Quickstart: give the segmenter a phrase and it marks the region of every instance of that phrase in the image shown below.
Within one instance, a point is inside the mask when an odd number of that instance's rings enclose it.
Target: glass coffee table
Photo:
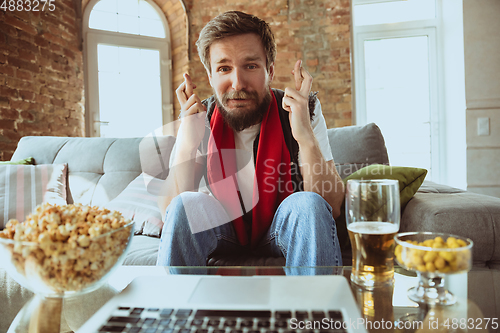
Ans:
[[[449,280],[448,289],[454,293],[458,300],[454,306],[434,307],[419,306],[408,299],[407,290],[418,283],[417,277],[412,273],[397,267],[394,286],[368,290],[364,290],[351,283],[351,288],[369,332],[471,332],[487,328],[489,332],[500,332],[500,271],[485,269],[474,269],[468,273],[452,276]],[[77,329],[108,300],[123,289],[136,277],[148,275],[191,274],[248,276],[259,275],[344,275],[350,282],[351,267],[167,267],[145,266],[120,266],[110,278],[107,285],[91,293],[64,301],[61,317],[61,332],[70,332]],[[0,316],[0,321],[6,321],[3,326],[10,327],[9,332],[15,332],[16,319]],[[9,304],[15,304],[12,300],[15,295],[9,295]],[[0,289],[0,298],[6,291]],[[15,283],[11,280],[4,285]],[[387,324],[390,320],[392,329]],[[22,303],[22,299],[16,303]]]

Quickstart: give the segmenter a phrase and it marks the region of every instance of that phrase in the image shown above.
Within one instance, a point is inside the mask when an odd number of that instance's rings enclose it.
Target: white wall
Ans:
[[[464,29],[465,71],[466,104],[467,162],[467,188],[472,191],[500,197],[500,18],[500,0],[463,0]],[[489,119],[490,131],[489,135],[479,136],[477,129],[478,118],[485,118]]]
[[[445,171],[440,174],[441,182],[448,185],[466,190],[467,184],[466,153],[466,115],[465,92],[463,16],[463,4],[462,0],[440,0],[442,14],[442,18],[439,41],[442,46],[443,60],[441,64],[444,90],[440,94],[443,100],[444,108],[443,118],[445,133],[442,134],[445,141],[443,150],[445,153],[441,160],[441,170]]]

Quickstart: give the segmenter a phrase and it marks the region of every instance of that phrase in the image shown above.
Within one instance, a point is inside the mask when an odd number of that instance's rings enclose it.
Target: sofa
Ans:
[[[176,138],[168,136],[153,136],[144,138],[123,138],[119,139],[103,138],[27,137],[21,139],[11,160],[16,161],[33,156],[36,165],[54,164],[67,164],[65,198],[68,203],[78,203],[122,209],[127,213],[128,206],[140,203],[128,201],[125,206],[116,203],[143,173],[165,178],[168,173],[168,161]],[[402,211],[400,231],[435,231],[453,233],[471,238],[474,242],[473,258],[475,270],[500,269],[500,218],[500,199],[445,186],[425,180],[417,192]],[[342,177],[346,177],[353,172],[370,164],[389,164],[389,159],[382,134],[375,124],[329,129],[328,134],[337,168]],[[155,265],[159,241],[158,235],[162,222],[150,218],[148,223],[139,220],[124,265]],[[33,294],[21,287],[9,277],[0,265],[0,327],[0,332],[6,331],[18,311]],[[245,257],[239,256],[209,257],[208,265],[285,265],[284,258]],[[347,234],[338,220],[344,265],[350,265],[350,250],[345,246]],[[481,285],[481,281],[470,275],[469,286]],[[491,302],[498,302],[500,295],[492,295]],[[156,214],[161,214],[153,202],[150,211],[156,207]],[[153,186],[148,191],[154,197]],[[470,296],[476,295],[471,291]]]
[[[56,137],[22,137],[12,157],[12,161],[33,157],[36,164],[67,164],[67,202],[127,209],[132,203],[108,206],[134,180],[143,173],[165,179],[168,173],[168,161],[176,139],[171,136],[152,136],[144,138],[78,138]],[[428,181],[424,181],[417,192],[402,211],[400,231],[432,231],[450,233],[468,237],[474,241],[473,266],[492,269],[500,269],[500,219],[500,199],[478,194]],[[342,178],[365,166],[373,164],[390,164],[383,136],[378,126],[372,123],[367,125],[328,129],[328,135],[335,163]],[[124,265],[155,265],[161,227],[161,214],[157,210],[158,218],[154,221],[141,225],[133,239]],[[207,265],[243,265],[248,266],[269,265],[284,266],[284,258],[268,258],[236,255],[238,256],[214,256],[207,261]],[[350,252],[345,223],[338,226],[339,239],[341,244],[344,264],[350,265]]]

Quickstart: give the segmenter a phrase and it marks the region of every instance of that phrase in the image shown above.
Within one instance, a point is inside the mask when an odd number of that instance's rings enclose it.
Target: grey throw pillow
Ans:
[[[389,165],[389,160],[384,139],[379,127],[373,123],[362,126],[349,126],[345,127],[328,129],[328,136],[335,164],[341,178],[345,178],[351,174],[362,168],[372,164],[378,164]]]

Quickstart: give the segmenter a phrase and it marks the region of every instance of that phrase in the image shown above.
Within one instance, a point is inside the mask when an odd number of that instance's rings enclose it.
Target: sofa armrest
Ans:
[[[500,243],[495,243],[500,237],[500,199],[465,191],[459,191],[454,193],[432,193],[418,192],[409,202],[402,214],[400,231],[429,231],[449,233],[470,238],[474,241],[473,254],[474,265],[493,268],[500,268]]]

